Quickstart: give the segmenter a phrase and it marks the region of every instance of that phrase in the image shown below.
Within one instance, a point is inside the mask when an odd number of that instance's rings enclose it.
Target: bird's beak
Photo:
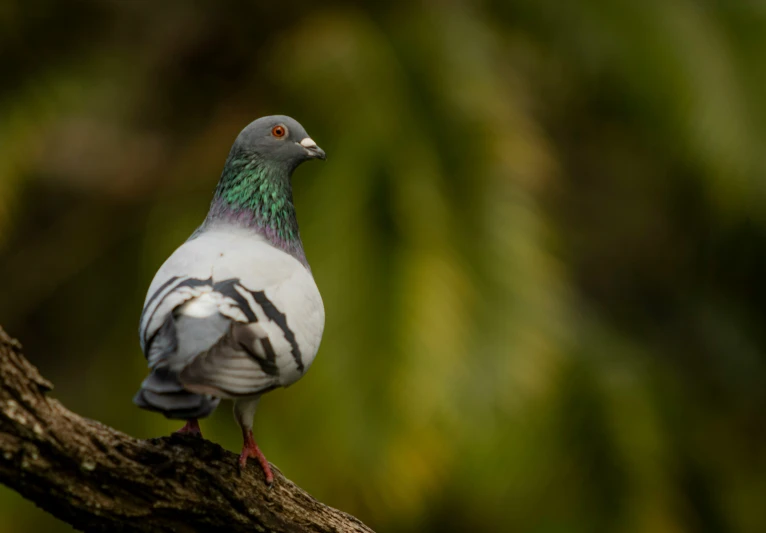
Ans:
[[[324,160],[326,159],[326,155],[324,151],[320,148],[317,145],[310,137],[306,137],[298,143],[306,150],[309,157]]]

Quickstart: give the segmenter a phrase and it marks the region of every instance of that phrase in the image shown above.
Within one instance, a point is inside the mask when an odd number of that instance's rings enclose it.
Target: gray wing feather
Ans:
[[[202,394],[190,391],[184,386],[179,378],[180,369],[184,366],[184,361],[192,358],[201,351],[208,350],[226,330],[228,319],[219,315],[204,319],[181,316],[174,309],[152,336],[148,348],[147,356],[152,371],[142,384],[134,399],[134,403],[145,409],[161,412],[169,418],[199,418],[209,415],[217,406],[220,400],[208,394]]]
[[[142,408],[163,413],[169,418],[184,419],[206,417],[219,405],[220,399],[208,395],[191,393],[181,385],[176,372],[167,367],[156,367],[144,381],[141,387],[134,397],[134,403]]]
[[[147,356],[154,337],[170,315],[180,306],[186,302],[205,293],[213,290],[212,278],[201,279],[185,276],[179,277],[175,276],[170,278],[164,283],[148,298],[140,319],[139,334],[142,349]]]
[[[209,349],[199,354],[180,373],[180,381],[191,390],[204,391],[229,397],[249,396],[265,392],[279,385],[278,371],[273,350],[267,335],[257,324],[244,324],[232,323],[228,332],[224,335]]]
[[[152,372],[143,383],[134,400],[140,407],[162,412],[170,418],[193,418],[207,416],[217,405],[220,397],[253,396],[279,386],[279,370],[274,342],[282,346],[289,344],[284,338],[271,338],[257,320],[270,318],[261,304],[236,278],[215,282],[210,278],[173,277],[164,283],[149,297],[140,321],[140,338]],[[185,314],[186,304],[195,305],[194,300],[201,297],[200,301],[215,302],[215,312],[208,316],[198,317]],[[271,336],[281,337],[275,331]]]

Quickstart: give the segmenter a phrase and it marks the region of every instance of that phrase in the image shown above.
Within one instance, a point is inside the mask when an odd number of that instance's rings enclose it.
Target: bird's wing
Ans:
[[[141,321],[140,332],[143,349],[152,368],[169,367],[185,389],[195,393],[224,397],[250,396],[293,382],[305,369],[298,340],[288,324],[287,316],[280,306],[294,303],[283,295],[301,291],[308,276],[315,291],[312,277],[297,260],[257,238],[223,234],[204,234],[187,242],[172,255],[159,271],[149,291]]]

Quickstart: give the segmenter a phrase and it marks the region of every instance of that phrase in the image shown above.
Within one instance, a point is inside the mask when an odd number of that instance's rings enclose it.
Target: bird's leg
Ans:
[[[239,458],[239,464],[241,468],[245,468],[248,457],[252,457],[258,460],[263,471],[268,485],[273,485],[273,475],[268,462],[256,443],[253,436],[252,429],[243,429],[243,447],[242,452]]]
[[[266,482],[270,487],[273,482],[273,475],[269,464],[255,442],[252,431],[252,423],[259,400],[259,396],[239,399],[234,402],[234,416],[242,430],[243,440],[243,445],[242,452],[239,458],[239,465],[241,469],[246,466],[248,457],[252,457],[257,459],[265,475]]]
[[[197,436],[202,437],[201,429],[197,419],[193,418],[186,421],[186,424],[180,429],[174,432],[180,434],[189,434]]]

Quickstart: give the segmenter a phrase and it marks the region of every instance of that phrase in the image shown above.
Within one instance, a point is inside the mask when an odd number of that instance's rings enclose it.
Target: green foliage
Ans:
[[[146,372],[135,333],[145,291],[158,265],[201,223],[233,139],[257,116],[279,113],[297,118],[328,153],[328,162],[299,168],[292,181],[302,238],[326,307],[327,325],[319,355],[309,374],[292,388],[265,396],[256,419],[256,437],[268,458],[319,499],[356,515],[379,531],[670,532],[766,531],[765,337],[766,200],[762,148],[766,141],[766,11],[755,2],[513,0],[504,2],[395,3],[366,8],[298,0],[288,10],[250,2],[137,4],[37,1],[34,7],[13,1],[0,8],[0,59],[7,74],[0,82],[0,170],[0,323],[23,341],[28,355],[56,385],[55,395],[74,410],[142,438],[167,433],[178,425],[134,407],[129,400]],[[1,531],[66,530],[7,490],[0,492]],[[206,436],[235,451],[240,444],[236,425],[225,407],[202,425]]]

